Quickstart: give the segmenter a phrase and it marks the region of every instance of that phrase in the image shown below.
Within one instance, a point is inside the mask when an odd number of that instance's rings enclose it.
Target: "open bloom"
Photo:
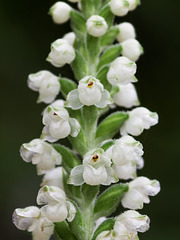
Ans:
[[[129,9],[129,0],[111,0],[109,4],[110,4],[110,7],[113,14],[117,16],[124,16],[128,13]]]
[[[37,200],[38,205],[42,205],[47,204],[41,208],[41,210],[44,216],[46,216],[50,221],[55,222],[60,222],[65,220],[66,218],[69,222],[73,220],[76,213],[76,210],[73,204],[70,202],[66,200],[66,196],[64,192],[59,188],[55,186],[45,186],[41,188],[38,193]]]
[[[50,170],[46,172],[43,178],[41,185],[42,186],[48,185],[49,186],[56,186],[63,190],[64,190],[63,181],[63,171],[66,171],[61,167],[57,167],[55,168]]]
[[[153,112],[151,112],[147,109],[143,107],[139,107],[134,109],[130,112],[129,113],[129,117],[125,122],[121,128],[120,131],[121,135],[126,135],[130,134],[134,136],[136,136],[140,135],[143,131],[144,129],[148,129],[152,126],[158,123],[158,117],[157,113]]]
[[[104,18],[98,15],[93,15],[87,20],[86,24],[88,33],[91,35],[95,37],[98,37],[103,36],[106,32],[108,28],[108,26]]]
[[[124,85],[118,84],[119,90],[113,97],[114,102],[119,106],[125,107],[128,108],[132,108],[130,107],[139,105],[139,102],[136,90],[133,84],[131,83]]]
[[[32,163],[37,165],[37,168],[38,174],[42,174],[49,170],[54,168],[56,164],[57,165],[60,165],[62,161],[62,157],[61,156],[53,147],[53,146],[48,143],[47,143],[40,139],[35,139],[31,141],[31,142],[23,144],[20,149],[20,154],[24,161],[27,162],[32,162]]]
[[[110,184],[118,181],[119,180],[115,177],[113,169],[111,167],[111,161],[109,157],[105,154],[104,150],[100,148],[101,149],[96,149],[89,152],[84,156],[83,161],[83,165],[80,165],[72,169],[69,180],[68,181],[69,184],[72,184],[77,186],[82,184],[85,182],[90,185],[97,185],[101,184],[106,185],[110,185]]]
[[[71,7],[67,4],[64,2],[59,1],[55,3],[50,9],[50,13],[52,16],[52,20],[53,18],[54,23],[59,24],[61,24],[69,20],[70,16]]]
[[[41,209],[37,208],[38,207],[30,206],[32,207],[27,207],[23,209],[21,209],[19,208],[14,211],[13,216],[13,222],[18,229],[22,230],[26,230],[30,232],[32,232],[33,238],[33,240],[49,240],[51,235],[52,235],[54,230],[54,226],[53,222],[46,218],[42,213]]]
[[[137,82],[137,80],[134,75],[136,72],[136,63],[135,63],[127,58],[125,57],[117,57],[110,65],[110,66],[109,70],[107,74],[107,78],[110,84],[114,85],[118,84],[125,85],[131,82]]]
[[[38,101],[39,102],[51,103],[55,98],[59,92],[60,88],[60,84],[58,80],[58,77],[51,73],[51,72],[44,70],[43,70],[34,74],[30,74],[28,77],[28,87],[33,90],[39,92],[39,96]]]
[[[133,61],[137,61],[139,58],[141,54],[142,56],[143,52],[143,48],[140,44],[136,39],[129,39],[121,43],[122,49],[122,55],[128,58]]]
[[[119,42],[121,42],[125,41],[129,39],[135,39],[136,35],[134,27],[131,23],[126,22],[122,23],[116,26],[119,28],[119,33],[116,37]]]
[[[52,43],[51,47],[51,51],[48,56],[47,59],[51,64],[57,67],[61,67],[65,65],[66,63],[69,64],[75,59],[75,53],[74,49],[71,44],[69,44],[68,40],[63,39],[59,39]]]
[[[135,211],[130,210],[123,213],[117,217],[113,230],[109,231],[104,231],[100,233],[96,239],[97,240],[137,240],[139,239],[137,235],[139,231],[140,232],[144,232],[148,230],[150,221],[149,217],[145,215],[142,215]]]
[[[148,178],[144,177],[137,177],[137,178],[130,182],[129,184],[129,188],[128,192],[126,192],[122,199],[122,204],[125,208],[134,209],[142,209],[143,207],[143,203],[149,203],[150,201],[149,196],[155,196],[160,190],[160,183],[156,180],[149,180]]]
[[[78,109],[79,109],[84,105],[89,106],[94,105],[100,108],[105,108],[107,105],[112,103],[113,102],[108,91],[104,89],[104,87],[100,82],[99,80],[91,76],[87,76],[80,80],[78,87],[78,89],[73,90],[68,94],[67,99],[67,107],[69,107],[75,110]]]

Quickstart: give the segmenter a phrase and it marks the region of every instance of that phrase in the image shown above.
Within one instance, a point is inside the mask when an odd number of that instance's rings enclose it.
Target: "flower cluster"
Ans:
[[[73,70],[76,81],[61,76],[57,76],[46,70],[42,70],[28,76],[28,85],[30,89],[39,92],[38,103],[43,102],[48,104],[42,112],[42,122],[44,126],[40,137],[22,145],[20,149],[20,154],[24,161],[37,165],[37,175],[43,175],[41,186],[37,196],[37,205],[44,205],[40,208],[33,206],[22,209],[15,209],[13,216],[13,221],[17,228],[31,232],[34,240],[48,240],[53,233],[60,239],[65,240],[70,239],[93,240],[119,240],[138,239],[138,232],[148,231],[150,219],[145,215],[141,215],[135,210],[143,208],[143,204],[151,202],[149,196],[155,196],[160,190],[160,182],[138,175],[138,170],[143,168],[144,164],[143,153],[143,145],[133,137],[140,135],[145,130],[158,123],[158,115],[144,107],[139,107],[140,104],[134,83],[138,81],[135,76],[137,69],[137,61],[143,52],[142,46],[136,39],[136,33],[132,23],[124,22],[113,26],[114,16],[124,16],[129,12],[133,10],[141,3],[137,0],[112,0],[108,1],[96,0],[69,0],[69,4],[62,1],[56,2],[50,9],[50,14],[55,24],[61,24],[70,20],[73,31],[54,41],[51,45],[51,49],[46,60],[59,69],[68,63]],[[120,203],[125,208],[129,209],[115,218],[107,219],[116,209]],[[72,145],[72,150],[66,146],[63,146],[61,140],[67,138]],[[108,188],[99,194],[99,185],[104,185]],[[78,11],[72,7],[74,3],[78,4]],[[107,114],[110,109],[114,113]],[[126,112],[121,107],[129,109]],[[123,184],[119,181],[129,181]],[[106,117],[102,117],[106,112]]]

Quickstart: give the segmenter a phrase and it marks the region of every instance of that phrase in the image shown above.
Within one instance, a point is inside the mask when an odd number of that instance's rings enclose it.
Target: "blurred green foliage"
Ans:
[[[69,65],[59,70],[45,61],[49,51],[50,43],[57,39],[70,30],[69,23],[59,26],[55,25],[47,14],[49,8],[55,1],[46,1],[0,0],[0,56],[1,104],[1,175],[1,196],[0,200],[1,212],[1,239],[10,240],[14,239],[25,240],[31,239],[30,234],[17,230],[11,221],[11,216],[14,209],[18,207],[24,207],[36,204],[36,196],[41,180],[36,174],[35,167],[22,161],[19,155],[20,145],[33,139],[39,137],[42,128],[41,113],[45,105],[36,105],[37,94],[28,89],[26,81],[28,74],[46,69],[66,77],[72,77]],[[157,111],[160,117],[160,123],[144,133],[139,139],[144,146],[145,154],[145,166],[143,170],[139,171],[139,175],[144,175],[152,179],[156,178],[161,182],[162,190],[159,195],[151,199],[151,203],[145,206],[141,213],[145,213],[150,217],[152,222],[150,230],[146,234],[140,235],[140,239],[153,240],[175,240],[179,234],[180,215],[179,206],[180,201],[179,184],[180,153],[179,140],[179,133],[180,129],[179,122],[179,93],[180,89],[179,72],[179,17],[180,1],[158,0],[142,0],[142,5],[135,11],[120,20],[129,21],[136,26],[138,40],[142,43],[146,54],[138,62],[138,70],[137,77],[139,81],[136,85],[142,105],[153,111]]]

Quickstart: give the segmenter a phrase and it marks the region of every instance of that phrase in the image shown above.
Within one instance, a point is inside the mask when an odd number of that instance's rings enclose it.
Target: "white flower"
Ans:
[[[34,74],[30,74],[28,77],[28,87],[33,90],[39,92],[39,95],[38,102],[42,102],[49,103],[53,101],[59,92],[60,88],[60,84],[58,80],[58,77],[51,73],[51,72],[44,70],[43,70]]]
[[[119,240],[119,238],[116,238],[116,235],[114,231],[104,231],[102,232],[97,236],[96,240]],[[125,238],[124,240],[126,240]]]
[[[134,136],[136,136],[140,135],[143,131],[144,129],[148,129],[152,126],[158,123],[158,117],[157,113],[150,112],[149,110],[143,107],[139,107],[134,109],[130,112],[129,113],[129,117],[125,122],[121,128],[120,131],[121,135],[125,135],[130,134]]]
[[[132,11],[140,4],[140,0],[128,0],[129,4],[129,10]]]
[[[111,161],[109,157],[105,154],[103,149],[99,148],[101,149],[96,149],[86,153],[83,159],[83,165],[80,165],[72,169],[68,183],[73,185],[78,186],[84,183],[85,182],[90,185],[92,185],[92,186],[101,184],[106,185],[110,185],[110,184],[118,181],[119,180],[115,177],[113,169],[111,167]]]
[[[118,84],[125,85],[131,82],[137,82],[137,80],[134,75],[136,72],[136,63],[133,63],[135,62],[129,60],[128,58],[124,57],[117,57],[111,64],[109,70],[107,74],[107,78],[110,84],[114,85]]]
[[[41,185],[42,186],[48,185],[49,186],[56,186],[63,190],[64,190],[63,181],[63,171],[65,171],[62,167],[58,167],[53,169],[52,169],[46,172],[43,178]]]
[[[35,139],[31,141],[31,142],[23,144],[20,149],[20,154],[24,161],[28,162],[32,162],[32,163],[37,165],[38,174],[42,174],[49,170],[54,168],[56,164],[57,165],[60,165],[62,161],[62,157],[61,156],[53,147],[53,146],[47,143],[40,139]]]
[[[74,32],[70,32],[66,34],[65,34],[63,38],[64,40],[68,41],[69,44],[73,46],[76,38],[76,36]]]
[[[125,22],[120,24],[116,27],[118,27],[120,32],[116,37],[119,42],[121,42],[125,41],[129,39],[135,39],[136,35],[134,27],[131,23]]]
[[[122,49],[122,55],[128,58],[133,61],[137,61],[139,59],[140,55],[144,54],[143,53],[143,49],[139,42],[135,39],[129,39],[121,43]]]
[[[74,2],[80,2],[80,0],[69,0],[67,1]]]
[[[43,123],[45,126],[43,129],[41,138],[48,141],[53,142],[57,141],[59,139],[66,138],[69,134],[74,137],[76,137],[78,134],[80,130],[80,125],[78,121],[76,119],[72,118],[69,117],[69,113],[68,112],[65,108],[61,107],[61,101],[60,103],[59,101],[60,105],[59,107],[57,102],[55,106],[53,106],[51,105],[46,108],[43,114]]]
[[[89,106],[94,105],[100,108],[105,108],[107,105],[112,103],[113,102],[108,91],[104,89],[104,87],[100,82],[99,80],[91,76],[87,76],[80,80],[78,87],[78,89],[73,90],[68,94],[67,99],[67,107],[69,107],[75,110],[78,109],[80,109],[84,105]]]
[[[38,193],[37,200],[38,205],[42,205],[46,204],[46,205],[42,207],[42,211],[43,215],[47,217],[50,221],[55,222],[60,222],[65,220],[66,218],[69,222],[72,221],[76,213],[76,210],[72,203],[66,200],[66,196],[64,192],[59,188],[55,186],[45,186],[41,188]]]
[[[16,209],[13,214],[13,222],[18,229],[22,230],[26,230],[30,232],[32,232],[33,238],[35,240],[49,240],[51,235],[52,235],[54,230],[54,226],[53,222],[49,220],[42,214],[41,209],[40,209],[36,207],[33,206],[22,209]]]
[[[75,53],[74,48],[70,45],[68,41],[64,39],[59,39],[52,43],[51,47],[51,51],[48,56],[47,59],[47,61],[51,62],[51,64],[57,67],[61,67],[65,65],[66,63],[69,64],[75,59]]]
[[[87,30],[89,34],[95,37],[99,37],[104,35],[106,32],[108,28],[107,24],[104,18],[98,15],[93,15],[87,20],[86,24]]]
[[[59,24],[61,24],[69,20],[70,16],[71,7],[67,4],[64,2],[58,1],[60,2],[56,2],[50,9],[50,13],[52,16],[52,20],[53,18],[54,23]]]
[[[136,90],[133,84],[131,83],[124,85],[118,84],[119,90],[113,97],[114,102],[119,106],[125,107],[128,108],[132,108],[130,107],[139,105],[139,102]]]
[[[150,221],[149,217],[145,215],[142,215],[135,211],[130,210],[123,213],[119,216],[117,218],[114,226],[114,230],[119,238],[116,238],[122,240],[131,239],[135,240],[138,239],[137,234],[137,232],[144,232],[148,230]]]
[[[129,184],[129,188],[128,192],[124,195],[121,202],[122,202],[123,207],[131,209],[142,209],[143,207],[143,203],[149,203],[150,201],[149,196],[155,196],[160,190],[160,183],[156,180],[149,180],[148,178],[144,177],[137,177],[137,178],[130,182]]]
[[[110,7],[113,14],[117,16],[124,16],[128,13],[129,9],[129,0],[111,0],[109,4],[110,4]]]

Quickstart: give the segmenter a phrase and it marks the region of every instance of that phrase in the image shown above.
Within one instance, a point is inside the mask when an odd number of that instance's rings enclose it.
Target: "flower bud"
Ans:
[[[121,135],[125,135],[130,134],[134,136],[136,136],[140,135],[143,131],[144,129],[148,129],[152,126],[158,123],[158,117],[157,113],[150,112],[149,110],[143,107],[139,107],[134,109],[130,112],[129,113],[129,117],[124,123],[120,130],[121,134]]]
[[[133,39],[129,39],[121,43],[122,49],[122,55],[128,58],[133,61],[137,61],[139,59],[140,55],[144,54],[143,53],[143,49],[139,42],[137,40]]]
[[[117,16],[124,16],[128,13],[129,9],[129,0],[128,1],[126,0],[111,0],[109,4],[110,4],[110,7],[113,14]]]
[[[63,38],[64,40],[68,41],[69,44],[73,46],[76,38],[76,36],[74,32],[70,32],[70,33],[65,34]]]
[[[47,61],[51,62],[51,64],[57,67],[61,67],[65,65],[66,63],[69,64],[75,59],[75,53],[74,48],[70,45],[68,41],[64,39],[59,39],[52,43],[51,47],[51,51],[48,56],[47,59]]]
[[[153,196],[157,195],[160,190],[160,183],[156,180],[151,180],[145,177],[137,177],[137,178],[130,182],[129,184],[129,188],[128,192],[126,192],[122,199],[122,203],[123,207],[131,209],[142,209],[143,207],[143,203],[149,203],[150,201],[149,196]]]
[[[135,10],[135,9],[139,4],[140,6],[140,0],[128,0],[129,4],[129,10],[131,11]]]
[[[136,35],[134,27],[131,23],[125,22],[120,24],[116,27],[118,27],[120,32],[116,37],[119,42],[121,42],[125,41],[129,39],[135,39]]]
[[[35,91],[39,91],[39,95],[38,102],[40,102],[51,103],[55,98],[59,92],[60,88],[60,84],[58,80],[58,77],[54,75],[50,72],[45,70],[41,71],[40,71],[34,74],[30,74],[28,77],[28,87],[33,90]]]
[[[108,27],[106,22],[104,18],[100,16],[96,15],[91,16],[87,21],[86,24],[88,33],[93,36],[95,37],[99,37],[104,35],[106,32]]]
[[[107,78],[110,84],[111,83],[113,85],[117,85],[118,83],[123,85],[127,84],[131,82],[136,82],[137,80],[134,75],[136,72],[136,63],[133,62],[128,59],[129,58],[123,57],[117,57],[111,64],[109,70],[107,74]]]
[[[50,13],[52,16],[54,23],[59,24],[65,23],[65,22],[69,20],[70,16],[71,7],[67,4],[64,2],[58,1],[60,2],[56,2],[50,9]]]
[[[128,108],[132,108],[130,107],[139,105],[139,102],[136,90],[133,84],[129,83],[130,84],[122,85],[118,84],[119,90],[113,97],[114,102],[119,106],[120,106]]]

